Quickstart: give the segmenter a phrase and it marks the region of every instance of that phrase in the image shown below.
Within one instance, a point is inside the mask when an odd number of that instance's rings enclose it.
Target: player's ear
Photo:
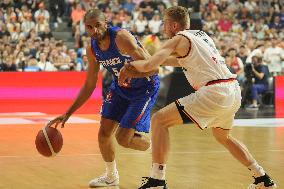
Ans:
[[[176,22],[173,23],[174,30],[178,29],[178,23]]]

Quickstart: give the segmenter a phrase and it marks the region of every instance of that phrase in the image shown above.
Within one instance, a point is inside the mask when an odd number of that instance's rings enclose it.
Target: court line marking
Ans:
[[[30,125],[47,123],[50,119],[51,120],[55,118],[54,116],[51,116],[47,117],[39,117],[29,118],[13,117],[3,118],[5,117],[0,117],[0,126],[3,125],[19,125],[19,126],[27,124]],[[86,118],[75,116],[71,116],[66,123],[79,124],[86,124],[95,123],[99,123],[99,120]]]
[[[46,113],[38,112],[12,112],[10,113],[0,113],[0,116],[38,116],[47,115]]]
[[[17,124],[21,125],[22,124],[36,124],[49,121],[49,120],[54,118],[54,116],[49,116],[48,114],[41,112],[11,112],[9,113],[0,113],[0,124],[4,125]],[[234,122],[234,126],[241,127],[284,127],[284,118],[256,118],[254,119],[235,119]],[[100,121],[96,119],[83,118],[79,115],[74,114],[76,115],[71,116],[67,123],[97,123]],[[27,118],[24,116],[37,116],[39,117],[31,118]],[[5,116],[9,116],[10,117],[5,117]],[[11,116],[15,116],[16,117],[11,117]]]
[[[234,122],[234,126],[249,127],[284,127],[284,118],[257,118],[255,119],[235,119]]]
[[[229,152],[225,150],[222,150],[218,151],[206,151],[202,152],[198,151],[188,152],[169,152],[169,154],[202,154],[227,153],[229,154]],[[56,157],[82,157],[93,156],[101,156],[101,153],[93,153],[89,154],[74,154],[56,155]],[[35,155],[17,156],[12,156],[6,155],[8,156],[0,155],[0,158],[27,158],[44,157],[42,156],[38,154],[39,155]],[[117,153],[117,155],[147,155],[151,154],[151,152],[137,153],[133,152],[135,153],[127,152],[129,153]],[[281,150],[268,150],[264,152],[284,152],[284,149],[279,149]],[[253,151],[254,153],[263,152],[265,151]]]

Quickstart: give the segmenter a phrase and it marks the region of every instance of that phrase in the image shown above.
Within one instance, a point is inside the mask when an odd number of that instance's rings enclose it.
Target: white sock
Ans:
[[[105,162],[106,166],[106,171],[108,176],[114,175],[117,171],[116,165],[116,161],[115,160],[111,162]]]
[[[166,168],[166,164],[163,164],[153,163],[151,169],[150,173],[150,177],[156,179],[161,180],[165,180]]]
[[[265,172],[263,168],[259,165],[257,164],[259,163],[255,162],[253,163],[249,166],[248,167],[248,168],[252,173],[254,177],[259,177],[265,175]]]

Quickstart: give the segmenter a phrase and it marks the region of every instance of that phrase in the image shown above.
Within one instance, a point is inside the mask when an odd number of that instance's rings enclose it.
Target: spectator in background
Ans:
[[[48,27],[49,29],[49,24],[45,19],[44,17],[40,16],[38,16],[36,20],[35,31],[37,34],[37,35],[41,35],[45,32]]]
[[[15,61],[16,67],[17,65],[17,70],[22,71],[24,71],[27,64],[27,60],[28,60],[26,56],[25,56],[23,51],[20,51],[17,55],[17,57]]]
[[[278,33],[284,28],[284,23],[281,23],[280,17],[279,16],[275,16],[274,19],[274,21],[270,24],[270,28],[274,28]]]
[[[28,64],[27,67],[25,67],[24,71],[29,72],[34,72],[41,71],[40,66],[39,68],[37,60],[36,58],[32,58],[28,60]]]
[[[55,28],[59,27],[58,26],[58,23],[62,23],[62,17],[64,13],[64,11],[65,1],[63,0],[50,0],[49,5],[50,3],[50,9],[52,16],[52,21],[54,24]]]
[[[0,64],[0,71],[17,71],[17,67],[15,63],[14,64],[14,59],[12,55],[5,56],[4,54],[3,58],[3,62],[1,63]]]
[[[142,13],[140,14],[139,14],[138,18],[135,22],[134,20],[134,30],[137,36],[141,38],[146,34],[146,31],[148,24],[147,20],[145,18]]]
[[[87,56],[85,53],[82,57],[82,64],[77,64],[76,70],[79,71],[86,71],[88,66],[88,61]]]
[[[239,51],[237,55],[237,57],[239,57],[245,65],[246,62],[246,58],[247,59],[248,52],[247,48],[243,45],[241,45],[239,49]]]
[[[41,52],[39,56],[39,58],[38,67],[39,67],[41,71],[57,71],[57,70],[54,66],[53,64],[48,61],[47,60],[47,55],[43,52]]]
[[[72,32],[74,36],[75,41],[75,45],[78,49],[80,41],[80,23],[83,18],[85,14],[85,10],[82,4],[79,3],[75,5],[75,8],[73,8],[71,13],[72,27]]]
[[[234,69],[231,67],[231,62],[230,57],[227,53],[224,57],[225,58],[225,62],[227,67],[230,71],[231,73],[236,74]]]
[[[7,24],[7,29],[10,34],[12,41],[17,41],[17,38],[15,38],[16,33],[19,31],[20,31],[21,25],[17,20],[17,18],[16,14],[13,13],[9,15],[6,20],[7,21],[6,26]]]
[[[3,0],[2,2],[1,0],[0,6],[3,10],[7,10],[8,8],[12,6],[12,4],[11,0]]]
[[[152,8],[152,6],[151,8],[148,4],[148,7],[147,5],[143,12],[143,16],[148,20],[151,20],[154,14],[154,10]]]
[[[246,7],[242,7],[237,14],[236,19],[240,20],[240,23],[244,29],[244,31],[247,27],[247,25],[248,19],[252,18],[252,14],[250,13]]]
[[[135,2],[134,4],[132,0],[126,0],[126,2],[122,5],[123,9],[125,9],[128,13],[132,13],[135,7]]]
[[[48,10],[45,9],[45,5],[44,2],[42,2],[38,5],[39,9],[34,13],[34,17],[36,21],[39,19],[44,20],[44,22],[49,23],[50,18],[50,14],[49,14]]]
[[[255,56],[262,56],[265,50],[265,46],[263,44],[259,44],[252,52],[250,52],[246,60],[246,63],[252,63],[252,57]]]
[[[133,22],[132,17],[130,13],[127,13],[124,21],[122,21],[122,26],[121,27],[129,31],[133,31],[132,30],[134,26],[134,20]]]
[[[160,31],[162,23],[162,21],[158,13],[155,13],[155,14],[151,20],[150,20],[148,24],[149,30],[150,33],[155,35],[160,36]]]
[[[110,0],[101,0],[103,1],[99,1],[97,7],[104,12],[105,12],[106,8],[109,7],[110,7]]]
[[[228,51],[229,56],[227,60],[228,62],[229,60],[229,67],[235,71],[233,73],[237,74],[237,78],[236,78],[238,81],[240,85],[241,86],[242,86],[244,79],[244,66],[242,61],[239,57],[235,56],[237,55],[237,53],[236,49],[232,48],[231,47]]]
[[[114,16],[114,14],[111,9],[112,8],[106,7],[105,11],[106,19],[109,21],[107,22],[111,22],[111,21]],[[83,25],[84,25],[83,21],[81,20]]]
[[[244,5],[247,9],[249,12],[253,12],[253,11],[257,6],[257,4],[253,1],[255,0],[247,0],[244,4]]]
[[[157,9],[156,4],[154,1],[150,0],[144,0],[140,2],[139,7],[143,14],[148,10],[146,9],[150,9],[146,7],[149,6],[152,11],[156,10]]]
[[[79,24],[80,20],[82,20],[85,14],[85,10],[84,9],[80,3],[79,3],[75,5],[75,9],[73,9],[71,14],[72,24],[74,28],[75,26],[75,25]]]
[[[81,47],[77,50],[77,54],[79,58],[83,58],[81,57],[86,54],[87,48],[89,44],[88,41],[82,41],[82,47]]]
[[[233,0],[232,3],[229,4],[227,8],[227,10],[232,12],[235,13],[240,10],[243,6],[242,2],[239,1],[241,0]]]
[[[79,68],[83,67],[83,62],[82,58],[77,56],[77,54],[75,50],[71,50],[73,51],[70,51],[69,56],[73,65],[72,64],[73,70],[77,70],[77,68]]]
[[[24,32],[25,36],[28,36],[28,32],[29,33],[31,29],[35,28],[35,23],[32,19],[32,13],[25,13],[23,17],[23,21],[21,25],[21,30]]]
[[[143,13],[142,12],[140,8],[138,7],[140,6],[136,6],[134,9],[134,11],[132,13],[132,17],[133,21],[136,21],[137,20],[139,15]]]
[[[252,100],[252,104],[251,104],[246,108],[251,109],[258,109],[257,101],[258,99],[258,95],[266,92],[268,88],[268,81],[269,73],[268,68],[264,65],[262,63],[262,58],[258,56],[253,56],[252,59],[252,64],[248,64],[252,67],[249,69],[251,69],[254,80],[254,83],[252,80],[251,90],[250,88]]]
[[[277,46],[278,42],[279,41],[275,38],[271,40],[273,41],[269,41],[266,43],[270,45],[269,46],[264,52],[264,61],[266,61],[269,68],[269,71],[274,75],[279,75],[282,71],[282,62],[284,59],[284,50],[281,48]]]
[[[119,2],[118,0],[112,0],[112,2],[110,6],[111,7],[111,11],[115,13],[117,13],[121,10],[122,6]]]
[[[233,23],[230,18],[227,12],[223,12],[222,16],[221,14],[221,19],[219,19],[217,26],[218,30],[221,32],[228,32],[232,27]]]

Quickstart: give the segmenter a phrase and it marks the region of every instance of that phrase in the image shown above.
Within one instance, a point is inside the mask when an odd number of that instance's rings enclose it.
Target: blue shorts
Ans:
[[[103,103],[101,113],[102,117],[109,119],[114,120],[120,123],[119,127],[126,128],[132,128],[139,132],[143,132],[148,133],[150,126],[150,113],[153,106],[157,98],[158,94],[158,88],[150,93],[140,98],[134,100],[130,100],[119,95],[114,89],[110,89]]]

